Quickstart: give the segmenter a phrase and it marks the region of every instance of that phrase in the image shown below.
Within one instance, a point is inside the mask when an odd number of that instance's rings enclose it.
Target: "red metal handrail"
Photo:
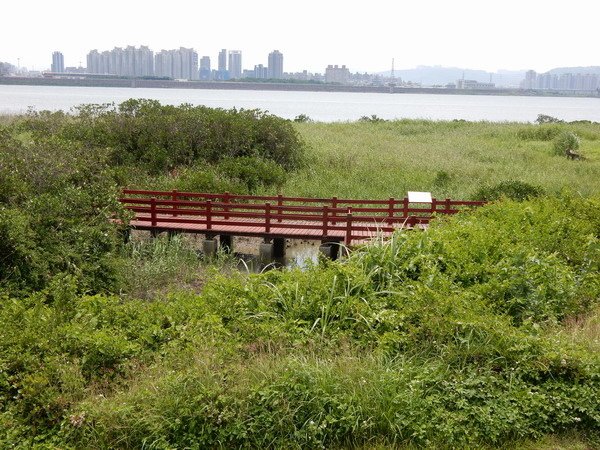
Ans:
[[[381,232],[388,233],[400,227],[413,227],[419,224],[426,224],[437,214],[455,214],[465,207],[480,206],[485,202],[461,201],[448,199],[440,200],[434,199],[424,207],[415,207],[420,203],[410,203],[407,198],[382,200],[340,199],[336,197],[329,199],[278,196],[259,196],[189,192],[134,190],[129,189],[122,192],[126,196],[119,199],[124,206],[136,214],[135,220],[142,222],[149,222],[152,228],[168,228],[169,224],[203,225],[207,231],[212,231],[216,227],[235,224],[263,229],[265,234],[270,234],[274,225],[279,229],[320,230],[322,239],[338,232],[348,246],[356,236],[356,233],[377,230]]]

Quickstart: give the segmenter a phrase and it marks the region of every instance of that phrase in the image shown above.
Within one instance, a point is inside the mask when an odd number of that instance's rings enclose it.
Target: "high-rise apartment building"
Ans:
[[[227,70],[227,51],[226,49],[222,49],[219,53],[218,58],[218,69],[219,71],[223,71]]]
[[[64,73],[65,71],[64,61],[64,57],[62,53],[58,51],[56,51],[52,53],[52,57],[51,72],[60,73]]]
[[[179,55],[181,59],[181,79],[194,80],[198,80],[199,76],[198,67],[198,53],[191,48],[185,48],[181,47],[178,51]]]
[[[163,50],[155,54],[155,76],[158,77],[173,78],[173,65],[172,61],[173,57],[172,53],[169,51]]]
[[[141,46],[138,50],[133,46],[129,46],[124,49],[120,48],[115,48],[111,51],[105,51],[101,53],[96,50],[90,51],[87,56],[87,72],[97,74],[111,74],[120,76],[137,77],[146,77],[154,75],[154,53],[146,46]]]
[[[115,47],[109,54],[108,73],[115,75],[122,74],[123,72],[124,57],[124,53],[123,49],[119,47]]]
[[[269,71],[267,67],[265,67],[261,64],[257,65],[255,65],[252,77],[258,79],[264,79],[271,78],[269,75]]]
[[[196,51],[190,48],[185,48],[181,47],[180,49],[170,50],[163,50],[155,55],[155,76],[160,77],[164,77],[176,79],[197,80],[199,76],[198,73],[198,55]]]
[[[218,62],[217,71],[215,74],[215,79],[220,80],[226,80],[230,79],[229,72],[227,69],[227,49],[222,49],[218,55]]]
[[[268,60],[268,78],[275,79],[283,79],[283,54],[277,50],[272,51],[274,52],[269,53]]]
[[[341,67],[329,65],[326,69],[325,74],[325,81],[328,83],[335,83],[346,84],[349,82],[350,74],[349,69],[343,64]]]
[[[233,50],[229,52],[228,59],[228,67],[229,77],[235,79],[240,79],[242,76],[242,52],[238,50]]]
[[[134,76],[139,77],[150,77],[154,75],[154,55],[153,51],[146,46],[141,46],[140,48],[135,50],[134,55],[135,60],[134,65]]]
[[[211,79],[211,64],[210,57],[208,56],[202,56],[200,60],[199,79],[205,81],[207,81]]]

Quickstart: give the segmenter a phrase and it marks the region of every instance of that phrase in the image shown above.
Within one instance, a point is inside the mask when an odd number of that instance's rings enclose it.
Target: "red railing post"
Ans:
[[[174,189],[172,192],[172,200],[173,202],[177,202],[178,198],[178,195],[177,190]],[[178,208],[178,207],[177,203],[173,203],[172,208],[174,211],[172,215],[173,217],[177,217],[179,215],[175,212]]]
[[[278,207],[277,211],[277,215],[279,216],[277,221],[280,222],[282,222],[282,216],[281,218],[283,202],[283,198],[282,194],[278,194],[278,200],[277,205]]]
[[[327,237],[328,233],[328,206],[324,204],[323,211],[323,218],[322,229],[323,237]]]
[[[444,211],[446,214],[450,214],[450,200],[451,199],[447,198],[445,200],[445,206]]]
[[[154,227],[157,225],[156,208],[156,197],[152,197],[150,201],[151,201],[150,208],[151,222],[151,226]]]
[[[268,202],[266,203],[265,204],[265,231],[266,233],[270,233],[270,218],[271,220],[270,213],[270,203]]]
[[[352,211],[349,207],[346,216],[346,231],[345,242],[346,246],[350,246],[352,239]]]
[[[332,209],[333,207],[334,211],[333,210],[331,216],[334,220],[332,222],[333,226],[337,224],[337,221],[335,219],[337,215],[336,211],[334,210],[337,208],[338,202],[338,198],[334,196],[333,198],[332,196]]]
[[[224,213],[224,217],[223,215],[224,220],[228,220],[229,218],[229,213],[228,215],[229,209],[230,208],[226,205],[223,207]],[[228,204],[230,199],[230,193],[226,191],[223,197],[223,201],[225,204]]]
[[[393,197],[390,197],[388,202],[388,218],[389,216],[388,224],[389,226],[393,226],[394,222],[393,220],[394,216],[394,212],[395,200]]]
[[[210,199],[209,198],[206,202],[206,229],[211,231],[212,227],[212,203]]]
[[[406,196],[403,200],[403,218],[408,218],[408,214],[409,214],[408,210],[409,202],[407,197]]]

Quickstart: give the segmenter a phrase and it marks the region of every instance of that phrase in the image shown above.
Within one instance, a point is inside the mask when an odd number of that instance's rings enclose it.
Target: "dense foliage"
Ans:
[[[298,168],[302,160],[302,144],[291,122],[258,110],[227,110],[188,105],[175,106],[161,105],[158,101],[132,99],[115,106],[111,104],[99,105],[84,105],[77,108],[74,116],[65,116],[62,112],[50,113],[32,113],[24,125],[25,129],[44,135],[57,135],[67,140],[81,143],[85,146],[108,148],[111,162],[118,164],[141,164],[155,174],[200,162],[215,163],[225,158],[252,157],[273,161],[286,169]]]
[[[121,285],[118,229],[109,219],[122,216],[117,200],[120,187],[146,187],[192,191],[228,191],[246,193],[267,186],[282,186],[289,170],[298,167],[302,159],[303,145],[290,122],[257,110],[225,110],[188,106],[162,106],[154,100],[130,100],[118,105],[83,105],[73,115],[60,112],[32,112],[0,129],[0,288],[17,295],[47,287],[55,277],[74,276],[81,292],[116,292]]]
[[[600,426],[600,360],[597,342],[573,340],[558,324],[567,317],[583,317],[596,306],[600,293],[600,202],[567,197],[491,205],[476,212],[440,222],[426,233],[399,233],[390,241],[359,249],[343,262],[324,262],[308,270],[275,271],[253,276],[215,276],[200,295],[176,294],[160,302],[122,301],[115,297],[79,297],[68,278],[22,301],[5,299],[0,306],[0,402],[0,444],[29,439],[76,447],[164,448],[247,447],[318,448],[372,443],[454,447],[499,446],[522,439],[576,428],[592,438]]]
[[[592,446],[600,445],[600,207],[597,182],[598,124],[545,123],[530,125],[416,121],[382,121],[372,117],[354,124],[292,123],[261,112],[165,106],[152,101],[131,100],[120,105],[86,105],[73,114],[34,112],[0,126],[0,448],[22,447],[59,448],[312,448],[409,446],[443,448],[506,447],[548,435],[574,432]],[[426,232],[399,232],[390,240],[358,248],[339,263],[325,260],[305,269],[281,270],[254,275],[203,266],[194,248],[183,237],[123,243],[111,218],[124,218],[116,199],[122,185],[182,190],[260,192],[286,188],[286,194],[385,198],[405,195],[406,188],[432,190],[435,194],[501,200],[475,211],[438,221]],[[571,161],[551,155],[552,140],[565,131],[577,132],[588,160]],[[295,127],[309,138],[310,163],[302,166],[304,147]],[[557,193],[567,183],[590,197]]]
[[[88,150],[55,136],[41,136],[25,141],[16,139],[5,129],[0,129],[0,256],[0,289],[16,294],[42,289],[55,278],[70,275],[76,277],[81,291],[92,292],[112,291],[116,288],[118,263],[115,254],[117,239],[117,227],[108,219],[119,216],[120,210],[116,200],[118,191],[108,172],[105,152]]]

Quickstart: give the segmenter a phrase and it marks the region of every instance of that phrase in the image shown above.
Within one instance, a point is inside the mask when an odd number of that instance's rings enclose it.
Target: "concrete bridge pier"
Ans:
[[[279,259],[280,260],[285,257],[285,238],[265,238],[263,243],[260,244],[259,249],[259,259],[263,264],[267,264],[271,263],[275,260]]]
[[[262,264],[269,264],[272,262],[274,254],[274,244],[269,241],[266,237],[264,241],[259,246],[259,259]]]
[[[212,258],[216,256],[218,247],[217,239],[214,239],[214,236],[207,235],[202,242],[202,253],[208,258]]]
[[[324,256],[333,260],[337,260],[339,256],[340,250],[340,242],[322,242],[319,248],[319,252]]]

